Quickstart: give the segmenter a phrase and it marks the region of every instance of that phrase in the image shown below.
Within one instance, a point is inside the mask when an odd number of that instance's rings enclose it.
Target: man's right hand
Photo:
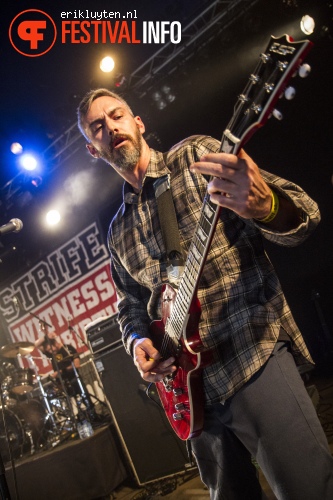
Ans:
[[[176,358],[172,357],[165,360],[161,358],[159,351],[154,347],[152,341],[148,338],[143,338],[134,340],[133,353],[134,362],[142,378],[148,382],[160,382],[165,376],[170,375],[178,368],[173,364]]]

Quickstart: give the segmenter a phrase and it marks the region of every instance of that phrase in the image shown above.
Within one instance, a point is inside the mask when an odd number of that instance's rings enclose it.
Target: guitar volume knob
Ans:
[[[178,412],[173,414],[173,418],[176,422],[176,420],[178,421],[183,419],[183,417],[182,413]]]
[[[301,65],[298,70],[298,73],[301,78],[305,78],[310,74],[311,70],[311,68],[309,64],[305,63]]]

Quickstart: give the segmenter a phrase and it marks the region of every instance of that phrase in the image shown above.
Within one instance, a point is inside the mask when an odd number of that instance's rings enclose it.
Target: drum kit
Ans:
[[[5,461],[11,457],[17,459],[27,453],[32,454],[39,450],[55,446],[75,430],[75,417],[72,404],[63,384],[49,377],[41,378],[36,364],[31,354],[35,347],[34,343],[24,342],[19,342],[3,346],[0,350],[0,355],[4,360],[0,366],[1,397],[0,414],[0,448]],[[17,360],[22,357],[27,358],[30,369],[17,368]]]

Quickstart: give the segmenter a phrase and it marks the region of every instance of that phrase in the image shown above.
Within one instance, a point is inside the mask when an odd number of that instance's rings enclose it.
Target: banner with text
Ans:
[[[87,351],[87,341],[85,333],[85,326],[92,321],[103,316],[113,316],[117,311],[115,289],[110,274],[110,262],[108,250],[104,242],[104,236],[101,232],[98,224],[94,222],[55,251],[48,255],[25,274],[0,290],[0,309],[7,324],[11,343],[24,342],[34,343],[44,333],[41,329],[41,322],[45,324],[48,331],[56,333],[64,344],[72,344],[81,353]],[[36,347],[28,356],[18,356],[19,365],[23,368],[36,366],[40,375],[45,375],[52,370],[50,362]]]

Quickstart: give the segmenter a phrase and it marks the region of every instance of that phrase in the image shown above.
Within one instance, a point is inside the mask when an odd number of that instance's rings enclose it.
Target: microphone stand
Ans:
[[[0,452],[0,492],[1,500],[11,500],[11,496],[9,490],[6,478],[6,472],[4,463]],[[2,382],[0,388],[0,406],[2,410],[2,415],[4,422],[4,428],[8,444],[10,456],[12,460],[12,458],[9,441],[7,437],[6,425],[5,418],[5,404],[3,399]],[[15,467],[12,461],[12,469],[14,476],[14,483],[16,492],[17,492],[16,475]],[[20,229],[14,224],[16,231],[19,231],[23,226],[23,222],[17,219],[19,221]],[[0,232],[0,233],[1,235],[6,231]],[[4,227],[2,225],[2,230]]]
[[[10,495],[6,478],[5,466],[0,452],[0,494],[2,500],[12,500]],[[7,440],[9,451],[11,461],[12,461],[12,457],[9,440],[7,436],[7,428],[5,420],[5,413],[4,411],[5,405],[3,400],[2,383],[0,388],[1,408],[3,409],[2,416],[4,425],[4,429]],[[12,469],[14,473],[15,484],[16,482],[16,476],[15,469],[12,462]]]

